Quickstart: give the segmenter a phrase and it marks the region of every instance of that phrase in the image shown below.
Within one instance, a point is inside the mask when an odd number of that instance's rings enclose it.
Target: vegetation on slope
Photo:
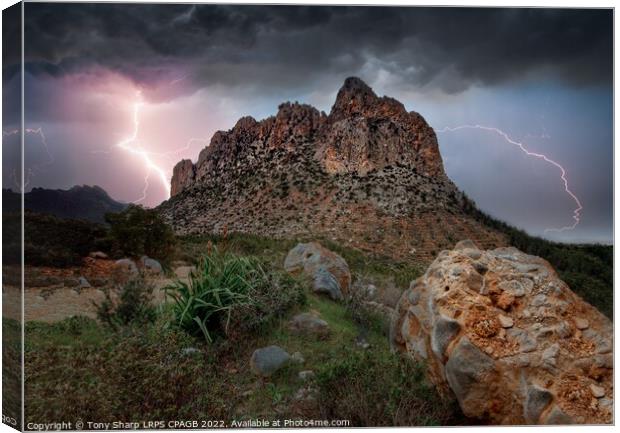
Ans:
[[[41,266],[66,267],[80,264],[84,256],[100,247],[100,241],[104,238],[106,231],[104,226],[98,224],[80,220],[62,219],[52,215],[42,214],[26,211],[24,215],[24,256],[26,265]],[[21,236],[10,235],[5,240],[3,247],[4,264],[16,264],[21,262]],[[5,232],[21,234],[21,215],[17,213],[3,213],[3,223]]]
[[[453,403],[443,401],[423,378],[420,367],[392,354],[383,328],[359,317],[353,303],[338,303],[312,293],[304,280],[296,280],[283,272],[282,262],[290,242],[234,235],[217,241],[207,238],[184,240],[183,245],[193,245],[197,257],[206,254],[211,257],[210,269],[194,275],[195,282],[204,282],[207,274],[213,277],[209,287],[221,289],[249,270],[230,263],[260,263],[269,284],[263,278],[249,279],[244,302],[231,304],[228,333],[216,326],[209,344],[201,334],[176,326],[179,312],[171,303],[158,307],[154,321],[145,321],[142,314],[128,314],[146,310],[142,304],[149,301],[147,296],[127,296],[118,304],[119,310],[106,312],[119,315],[112,328],[86,318],[74,318],[53,324],[29,322],[26,327],[26,420],[36,422],[63,419],[110,421],[200,419],[214,420],[283,419],[347,419],[355,426],[404,425],[443,425],[464,422]],[[300,352],[306,360],[301,364],[291,363],[269,378],[259,379],[248,367],[254,349],[274,344],[291,353]],[[291,316],[304,311],[314,311],[330,324],[330,336],[324,339],[294,333],[288,325]],[[297,396],[301,389],[315,389],[317,399],[300,401]],[[316,376],[305,383],[297,375],[305,370],[313,370]],[[361,334],[371,347],[361,348],[356,343]],[[373,270],[384,272],[391,266],[385,262]],[[364,262],[359,257],[355,267],[361,268]],[[230,278],[215,278],[227,271]],[[63,388],[63,399],[58,398],[58,388]],[[220,320],[229,320],[228,311]]]

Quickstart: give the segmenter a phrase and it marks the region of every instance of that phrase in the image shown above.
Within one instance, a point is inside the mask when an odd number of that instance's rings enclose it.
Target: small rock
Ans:
[[[161,265],[157,260],[150,258],[146,256],[142,256],[140,260],[141,260],[142,266],[148,271],[152,273],[158,274],[162,272],[163,270],[162,266]]]
[[[78,279],[78,289],[86,288],[90,288],[91,286],[91,285],[87,279],[83,276],[80,276]]]
[[[417,305],[419,303],[420,297],[420,292],[415,290],[415,288],[410,288],[410,289],[407,294],[409,302],[413,305]]]
[[[589,388],[595,398],[601,398],[605,396],[605,389],[602,387],[598,386],[594,384],[591,384]]]
[[[575,327],[576,325],[577,329],[582,330],[586,329],[589,327],[589,323],[588,320],[581,318],[575,318]]]
[[[477,272],[470,272],[466,279],[466,283],[468,287],[472,290],[476,292],[480,292],[481,288],[483,287],[484,281],[482,276]]]
[[[305,381],[309,380],[315,377],[315,375],[313,371],[311,370],[307,370],[299,372],[298,377],[300,380]]]
[[[291,357],[291,360],[296,363],[298,364],[302,364],[305,363],[305,359],[301,353],[299,352],[294,352]]]
[[[508,336],[516,340],[519,345],[520,351],[526,353],[534,351],[537,347],[537,343],[535,339],[530,336],[529,333],[522,329],[518,328],[510,328],[507,332]]]
[[[308,335],[309,334],[320,338],[324,338],[328,336],[330,332],[329,324],[324,320],[311,313],[301,313],[293,317],[289,323],[289,329],[295,333]]]
[[[519,280],[506,280],[508,281],[503,281],[499,284],[499,288],[510,293],[516,297],[521,297],[526,294],[524,286]]]
[[[255,350],[251,358],[250,363],[253,371],[257,374],[264,377],[270,376],[287,363],[292,358],[289,354],[279,346],[274,345]]]
[[[96,252],[92,252],[87,255],[91,258],[98,259],[108,259],[108,255],[105,253],[101,251],[94,251]]]
[[[174,272],[177,278],[182,279],[180,280],[188,279],[192,272],[195,272],[196,269],[195,266],[179,266],[174,269]]]
[[[287,272],[294,274],[303,273],[311,278],[313,290],[318,293],[325,293],[335,300],[343,299],[343,295],[348,294],[351,284],[351,276],[349,268],[346,262],[342,257],[319,244],[315,242],[309,243],[300,243],[290,250],[285,260],[284,267]]]
[[[114,267],[115,265],[115,269],[117,269],[126,272],[132,275],[138,274],[138,269],[134,261],[130,259],[126,258],[124,258],[116,261]]]
[[[366,340],[364,337],[357,337],[356,340],[356,346],[362,349],[367,349],[371,346],[370,345]]]
[[[500,324],[502,327],[503,328],[509,328],[513,327],[514,323],[513,319],[511,317],[505,316],[500,314],[498,317]]]
[[[376,296],[377,290],[376,286],[372,284],[369,284],[366,288],[366,293],[367,297],[372,298],[373,298]]]
[[[478,248],[474,242],[471,240],[468,239],[457,242],[458,243],[454,246],[454,250],[470,250],[468,249],[478,250]]]
[[[316,389],[312,388],[300,388],[295,394],[293,398],[294,400],[299,401],[311,401],[316,399],[317,391]]]
[[[185,355],[192,355],[202,352],[198,349],[193,347],[189,347],[182,349],[182,354]]]

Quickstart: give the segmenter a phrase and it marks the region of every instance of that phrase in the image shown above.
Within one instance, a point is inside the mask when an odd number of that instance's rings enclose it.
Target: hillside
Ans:
[[[312,236],[330,239],[358,249],[409,261],[428,262],[441,250],[452,246],[461,239],[470,238],[486,249],[502,245],[507,241],[503,234],[480,223],[464,211],[465,197],[445,174],[435,133],[420,114],[407,111],[401,103],[389,97],[379,97],[359,78],[348,78],[340,90],[329,115],[303,104],[283,103],[276,115],[260,121],[247,117],[241,118],[231,130],[217,132],[194,164],[188,160],[181,161],[174,168],[171,199],[163,203],[159,209],[178,234],[241,232],[281,238]]]
[[[56,189],[34,188],[29,192],[24,194],[24,208],[39,213],[50,214],[60,218],[65,218],[87,220],[92,222],[105,223],[104,216],[106,212],[120,212],[128,205],[113,200],[104,189],[98,186],[78,185],[66,190]],[[20,194],[4,188],[3,193],[3,200],[4,212],[18,212],[20,208]]]

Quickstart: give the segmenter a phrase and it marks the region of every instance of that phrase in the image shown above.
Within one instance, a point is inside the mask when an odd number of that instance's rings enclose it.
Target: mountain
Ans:
[[[249,117],[241,118],[231,130],[215,132],[209,145],[201,151],[195,164],[188,160],[180,161],[174,168],[172,180],[172,197],[160,206],[160,211],[179,235],[227,231],[246,232],[277,237],[325,237],[346,243],[357,248],[399,258],[427,261],[441,249],[452,247],[457,241],[467,238],[477,241],[482,248],[505,245],[505,235],[475,220],[467,210],[472,204],[445,174],[435,132],[419,113],[407,111],[401,102],[389,97],[379,97],[359,78],[351,77],[345,81],[328,116],[306,104],[286,103],[280,105],[276,115],[259,121]]]
[[[103,223],[105,212],[121,212],[127,205],[114,200],[100,186],[77,185],[67,190],[55,189],[34,188],[29,192],[24,194],[24,207],[35,212],[51,214],[61,218],[81,219],[96,222]],[[3,200],[4,212],[19,211],[20,207],[20,194],[4,189],[3,194]]]

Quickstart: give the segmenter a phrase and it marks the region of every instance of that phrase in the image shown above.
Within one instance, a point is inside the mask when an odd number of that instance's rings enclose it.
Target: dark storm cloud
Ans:
[[[426,86],[452,93],[464,90],[473,84],[498,84],[536,74],[559,78],[573,85],[610,84],[612,79],[612,11],[604,10],[348,7],[101,4],[51,4],[31,3],[26,5],[26,56],[28,72],[53,76],[99,67],[121,73],[144,85],[152,85],[178,78],[181,70],[187,72],[185,91],[191,91],[208,84],[238,85],[252,83],[258,86],[306,86],[327,75],[354,73],[370,60],[414,87]]]

